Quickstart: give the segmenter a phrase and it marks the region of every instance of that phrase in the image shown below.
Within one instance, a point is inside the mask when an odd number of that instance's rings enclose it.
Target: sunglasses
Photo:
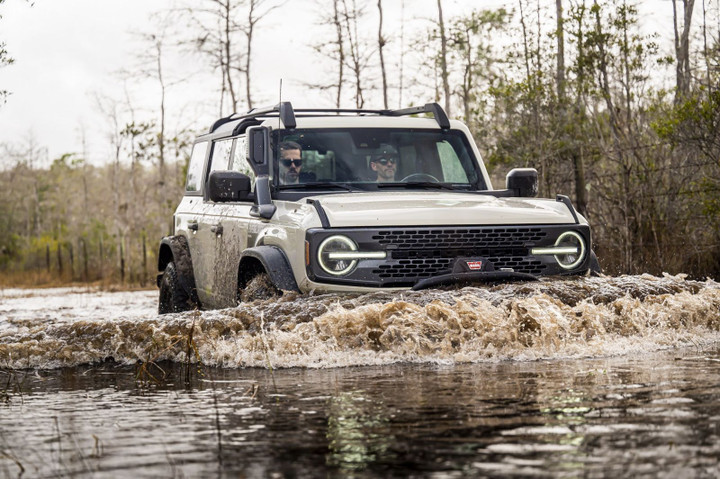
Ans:
[[[393,165],[397,163],[397,159],[394,157],[389,157],[385,158],[380,158],[374,161],[377,163],[379,163],[384,166],[391,164]]]
[[[280,162],[284,167],[289,168],[292,164],[296,167],[298,167],[302,166],[302,160],[300,159],[281,159]]]

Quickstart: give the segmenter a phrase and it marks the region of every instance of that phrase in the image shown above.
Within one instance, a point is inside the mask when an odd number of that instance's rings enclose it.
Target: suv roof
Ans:
[[[396,117],[428,113],[432,114],[439,127],[443,129],[450,129],[450,121],[441,106],[437,103],[428,103],[422,106],[399,109],[373,110],[365,109],[294,109],[290,102],[282,102],[277,105],[263,108],[252,109],[243,114],[235,114],[216,120],[208,132],[209,135],[218,136],[238,134],[248,126],[261,124],[264,120],[279,118],[286,129],[292,129],[297,127],[297,117],[356,117],[360,116],[367,117]]]

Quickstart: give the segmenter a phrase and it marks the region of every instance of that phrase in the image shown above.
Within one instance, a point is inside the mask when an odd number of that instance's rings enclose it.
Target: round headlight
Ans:
[[[567,231],[559,236],[555,244],[556,247],[563,248],[568,248],[569,253],[557,254],[555,257],[561,267],[568,270],[575,268],[581,264],[585,257],[586,249],[584,240],[581,235],[573,231]]]
[[[337,235],[329,237],[322,242],[318,249],[318,261],[323,270],[330,274],[339,276],[348,274],[354,269],[357,264],[357,259],[348,259],[350,258],[336,259],[331,258],[337,253],[350,252],[357,251],[357,246],[349,237]]]

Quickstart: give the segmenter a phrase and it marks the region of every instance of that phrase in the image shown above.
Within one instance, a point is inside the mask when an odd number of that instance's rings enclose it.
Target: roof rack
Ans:
[[[428,103],[422,106],[391,110],[349,109],[293,109],[291,102],[282,102],[274,106],[252,109],[243,115],[235,113],[229,116],[218,119],[211,127],[209,133],[213,132],[222,125],[231,121],[254,118],[279,116],[285,127],[289,129],[296,128],[296,112],[300,117],[317,116],[327,113],[342,114],[376,115],[383,116],[402,116],[426,113],[432,113],[440,128],[449,130],[450,126],[448,117],[441,106],[437,103]]]

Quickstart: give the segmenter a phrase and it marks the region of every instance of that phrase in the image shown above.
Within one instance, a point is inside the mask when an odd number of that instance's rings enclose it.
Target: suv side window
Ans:
[[[247,136],[237,137],[235,141],[235,148],[233,153],[232,162],[230,166],[231,170],[239,172],[249,176],[254,190],[255,174],[247,159]]]
[[[455,183],[469,183],[468,177],[454,148],[446,141],[437,142],[437,147],[443,173],[444,181]]]
[[[208,176],[211,171],[223,170],[227,170],[232,152],[233,140],[230,139],[226,140],[220,140],[213,142],[213,149]]]
[[[200,192],[202,183],[201,179],[208,146],[208,142],[199,142],[194,145],[188,167],[186,186],[186,192]]]

